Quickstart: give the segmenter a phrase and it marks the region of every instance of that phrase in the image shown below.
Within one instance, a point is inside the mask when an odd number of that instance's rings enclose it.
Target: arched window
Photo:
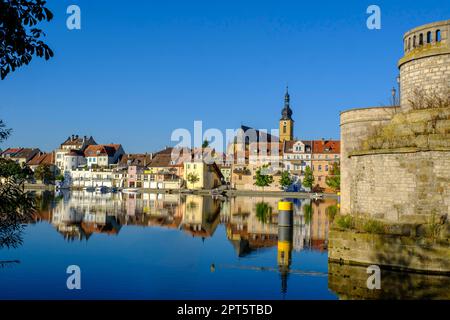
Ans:
[[[442,31],[438,30],[436,32],[436,39],[435,37],[436,41],[436,42],[440,42],[441,40],[441,32]]]
[[[405,39],[404,46],[404,51],[406,52],[408,50],[407,43],[407,39]]]
[[[419,46],[422,46],[424,44],[423,39],[424,41],[423,36],[423,35],[422,32],[419,36]]]
[[[414,34],[413,41],[413,48],[417,47],[416,46],[416,37]]]
[[[431,43],[432,41],[432,34],[430,30],[428,33],[427,31],[427,43]]]
[[[408,41],[408,50],[412,49],[411,48],[411,38],[409,38]]]
[[[287,130],[287,128],[285,124],[283,127],[283,133],[286,134]]]

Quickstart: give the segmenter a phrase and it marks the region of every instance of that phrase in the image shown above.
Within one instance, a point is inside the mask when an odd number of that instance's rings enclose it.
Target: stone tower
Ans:
[[[286,88],[284,107],[281,112],[282,116],[280,120],[279,125],[280,142],[282,143],[285,141],[292,141],[293,139],[294,121],[292,118],[292,111],[290,107],[290,96],[288,90],[288,88]]]
[[[417,27],[405,33],[403,38],[404,55],[398,63],[400,74],[400,107],[376,107],[352,109],[341,112],[340,118],[341,136],[341,214],[358,213],[379,213],[385,217],[394,219],[403,215],[410,217],[419,211],[424,212],[425,218],[429,213],[426,201],[417,194],[421,190],[427,190],[426,196],[431,198],[434,208],[441,207],[443,212],[450,210],[450,192],[445,187],[440,194],[434,187],[438,188],[442,182],[449,181],[447,168],[450,164],[447,148],[421,147],[428,151],[418,148],[422,144],[416,141],[416,137],[402,137],[412,143],[413,147],[399,151],[394,148],[375,150],[362,150],[361,142],[372,136],[381,127],[388,125],[399,111],[412,112],[409,101],[414,98],[414,93],[417,89],[425,94],[447,94],[450,89],[450,19]],[[408,122],[435,117],[427,110],[419,110],[407,116]],[[447,140],[436,134],[427,136],[421,136],[426,144],[443,145]],[[417,169],[411,168],[409,164],[418,164],[422,161],[428,164]],[[447,130],[445,126],[446,120],[440,120],[437,130]],[[427,123],[414,123],[415,128],[422,127]],[[405,185],[412,189],[402,189]],[[366,207],[361,204],[367,200]],[[425,176],[432,182],[424,180]],[[439,178],[434,179],[435,173]],[[412,130],[405,130],[406,134]],[[427,171],[425,175],[419,173]],[[441,119],[447,116],[442,114]],[[402,163],[407,163],[406,168]],[[380,179],[386,174],[386,178]]]
[[[442,95],[449,94],[450,82],[450,20],[447,20],[428,24],[417,27],[407,32],[403,37],[404,51],[404,55],[400,60],[398,64],[400,72],[400,84],[401,106],[404,111],[410,109],[410,100],[414,98],[415,92],[419,91],[426,95],[431,95],[435,94]]]

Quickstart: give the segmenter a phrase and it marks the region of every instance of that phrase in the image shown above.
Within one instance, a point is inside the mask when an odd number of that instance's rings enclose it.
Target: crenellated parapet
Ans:
[[[398,65],[400,72],[401,105],[404,110],[410,109],[410,101],[415,98],[418,91],[426,95],[444,95],[448,94],[450,86],[450,19],[421,26],[408,31],[403,37],[404,49],[404,55],[399,61]]]

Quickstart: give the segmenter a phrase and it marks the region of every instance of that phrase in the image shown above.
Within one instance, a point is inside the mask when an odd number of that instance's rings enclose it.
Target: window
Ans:
[[[427,31],[427,43],[431,43],[432,41],[432,34],[430,30],[428,33]]]
[[[440,42],[441,40],[441,32],[442,31],[438,30],[436,32],[436,39],[435,37],[436,42]]]
[[[327,164],[325,167],[325,171],[328,171],[329,170],[329,166]]]
[[[416,46],[416,36],[414,36],[413,39],[413,48],[417,47]]]
[[[423,36],[422,32],[419,36],[419,46],[422,46],[423,44]]]
[[[322,165],[319,165],[318,167],[318,171],[322,171]]]
[[[287,130],[287,128],[285,124],[283,127],[283,133],[286,134]]]
[[[411,38],[408,38],[408,50],[412,49],[411,48]]]

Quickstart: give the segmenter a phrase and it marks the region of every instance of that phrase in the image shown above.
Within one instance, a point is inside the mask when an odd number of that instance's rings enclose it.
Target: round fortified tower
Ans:
[[[415,28],[405,33],[403,40],[404,48],[404,56],[400,60],[398,64],[400,72],[400,87],[401,105],[403,110],[408,110],[410,107],[410,100],[414,99],[416,92],[421,92],[426,95],[442,95],[449,94],[450,84],[450,20],[447,20],[428,24]]]

